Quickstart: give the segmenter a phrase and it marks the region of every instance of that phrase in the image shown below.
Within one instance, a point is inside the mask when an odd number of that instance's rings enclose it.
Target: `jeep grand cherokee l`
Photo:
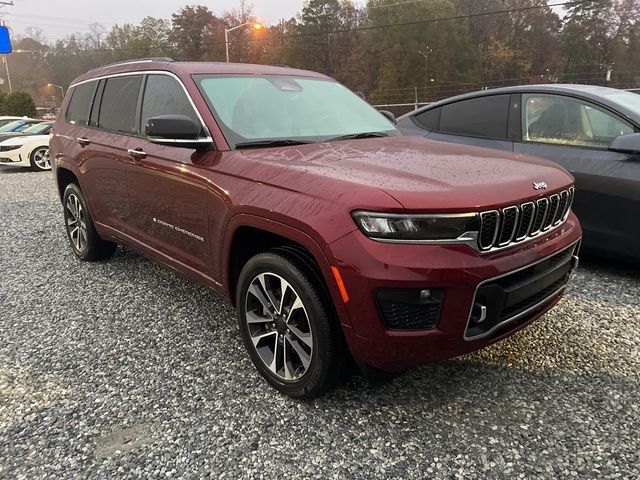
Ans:
[[[250,356],[261,375],[278,390],[294,397],[311,397],[334,385],[350,356],[367,372],[399,372],[406,368],[471,352],[508,336],[548,311],[559,299],[576,264],[581,228],[571,209],[574,179],[563,169],[547,161],[477,148],[428,141],[424,138],[400,136],[394,125],[351,91],[324,75],[282,67],[147,60],[102,67],[77,78],[68,92],[50,142],[52,166],[62,200],[66,230],[73,252],[84,261],[103,259],[114,253],[116,243],[124,244],[212,288],[236,305],[241,335]]]

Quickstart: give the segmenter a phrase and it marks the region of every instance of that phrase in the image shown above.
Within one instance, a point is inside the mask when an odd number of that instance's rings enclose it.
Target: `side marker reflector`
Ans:
[[[338,286],[342,299],[345,304],[349,302],[349,296],[339,270],[337,267],[331,267],[333,274]]]

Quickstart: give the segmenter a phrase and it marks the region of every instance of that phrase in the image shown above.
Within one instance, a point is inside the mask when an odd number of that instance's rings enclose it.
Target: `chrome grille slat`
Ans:
[[[572,187],[561,192],[553,194],[547,197],[543,197],[534,202],[527,202],[522,204],[508,206],[498,210],[485,211],[480,213],[480,231],[478,237],[478,246],[481,251],[486,252],[504,248],[527,240],[558,226],[567,219],[574,197],[574,188]]]
[[[478,240],[480,249],[482,250],[491,248],[495,244],[498,234],[500,226],[500,216],[498,210],[482,212],[480,215],[480,234]]]
[[[520,208],[521,215],[520,216],[519,224],[515,240],[520,241],[529,236],[535,215],[536,211],[534,202],[528,202],[521,205]]]
[[[554,194],[549,197],[549,210],[545,222],[543,230],[548,230],[555,222],[559,204],[559,194]]]
[[[501,223],[500,233],[498,241],[498,246],[503,246],[511,243],[516,232],[518,225],[519,209],[517,206],[513,206],[502,209],[501,218],[502,222]]]

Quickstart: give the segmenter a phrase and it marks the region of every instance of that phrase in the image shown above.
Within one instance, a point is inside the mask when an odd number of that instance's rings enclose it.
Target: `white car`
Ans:
[[[38,171],[44,171],[52,169],[49,162],[49,133],[45,134],[29,134],[10,137],[3,141],[0,141],[0,166],[5,166],[10,165],[28,167]]]

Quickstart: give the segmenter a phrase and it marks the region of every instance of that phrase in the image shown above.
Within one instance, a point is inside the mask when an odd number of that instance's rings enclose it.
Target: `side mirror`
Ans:
[[[387,110],[379,110],[380,113],[385,117],[392,123],[395,125],[397,123],[395,115],[391,112]]]
[[[640,133],[635,133],[633,134],[622,135],[615,138],[609,146],[608,149],[611,151],[631,155],[640,155]]]
[[[189,117],[182,115],[165,115],[150,118],[145,127],[145,133],[149,141],[156,144],[194,149],[204,149],[209,147],[213,143],[211,139],[201,137],[202,128]]]

